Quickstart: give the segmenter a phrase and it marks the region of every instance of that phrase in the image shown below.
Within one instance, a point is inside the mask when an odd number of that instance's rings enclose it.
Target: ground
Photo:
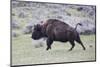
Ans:
[[[71,51],[68,51],[68,48],[69,50],[71,46],[70,43],[54,42],[52,45],[52,49],[48,51],[46,51],[46,43],[43,44],[43,47],[37,48],[34,47],[34,43],[32,43],[31,35],[29,34],[27,35],[21,35],[15,38],[12,38],[12,65],[21,65],[34,64],[38,64],[53,63],[68,62],[84,61],[94,61],[95,59],[95,35],[81,35],[81,39],[83,43],[86,48],[86,50],[84,51],[81,46],[80,44],[79,46],[79,44],[75,42],[76,44],[75,48]]]

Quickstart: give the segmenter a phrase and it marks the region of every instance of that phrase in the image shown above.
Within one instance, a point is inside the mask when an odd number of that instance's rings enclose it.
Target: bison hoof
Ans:
[[[70,51],[72,51],[72,49],[67,50]]]
[[[47,49],[46,50],[52,49],[50,48],[52,47],[47,47]]]
[[[86,48],[83,48],[83,50],[86,50]]]
[[[49,50],[49,48],[45,49],[48,50]]]

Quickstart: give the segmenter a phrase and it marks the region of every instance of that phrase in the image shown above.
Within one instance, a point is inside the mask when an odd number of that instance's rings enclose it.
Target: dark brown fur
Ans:
[[[75,29],[70,26],[62,21],[55,19],[50,19],[48,20],[43,24],[42,25],[38,24],[35,28],[37,27],[37,30],[32,33],[32,38],[36,40],[37,39],[39,39],[43,37],[47,37],[47,46],[46,50],[51,49],[51,46],[54,40],[55,41],[65,42],[69,41],[72,46],[69,50],[72,50],[73,49],[75,45],[74,41],[78,42],[80,45],[81,43],[81,45],[85,51],[85,48],[81,40],[80,39],[78,32],[76,31],[76,27]]]

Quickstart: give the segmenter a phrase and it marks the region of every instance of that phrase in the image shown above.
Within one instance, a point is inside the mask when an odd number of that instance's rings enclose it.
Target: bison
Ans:
[[[46,37],[47,38],[46,43],[47,43],[47,47],[46,50],[52,49],[51,48],[51,44],[52,46],[53,41],[68,42],[69,41],[72,46],[69,50],[70,51],[74,48],[75,44],[74,40],[75,41],[78,42],[83,48],[84,51],[85,49],[85,48],[81,40],[80,39],[79,33],[76,31],[78,25],[83,25],[79,23],[78,23],[75,28],[74,28],[70,26],[64,22],[60,20],[56,19],[49,19],[44,22],[46,23],[34,25],[34,28],[32,34],[32,39],[37,40],[41,38],[42,38]]]

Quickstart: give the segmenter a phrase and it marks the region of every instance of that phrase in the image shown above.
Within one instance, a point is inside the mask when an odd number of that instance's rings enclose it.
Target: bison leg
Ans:
[[[70,44],[73,46],[68,50],[70,51],[74,48],[75,44],[74,41],[70,41]]]
[[[83,44],[81,40],[79,34],[75,40],[77,43],[78,41],[79,45],[80,43],[83,48],[84,51],[86,49]]]
[[[80,41],[80,37],[78,40],[75,40],[79,43],[79,45],[80,43],[83,48],[84,51],[86,49],[83,44],[81,40]]]
[[[53,42],[53,40],[49,39],[47,39],[47,46],[46,50],[51,49],[51,45]]]

